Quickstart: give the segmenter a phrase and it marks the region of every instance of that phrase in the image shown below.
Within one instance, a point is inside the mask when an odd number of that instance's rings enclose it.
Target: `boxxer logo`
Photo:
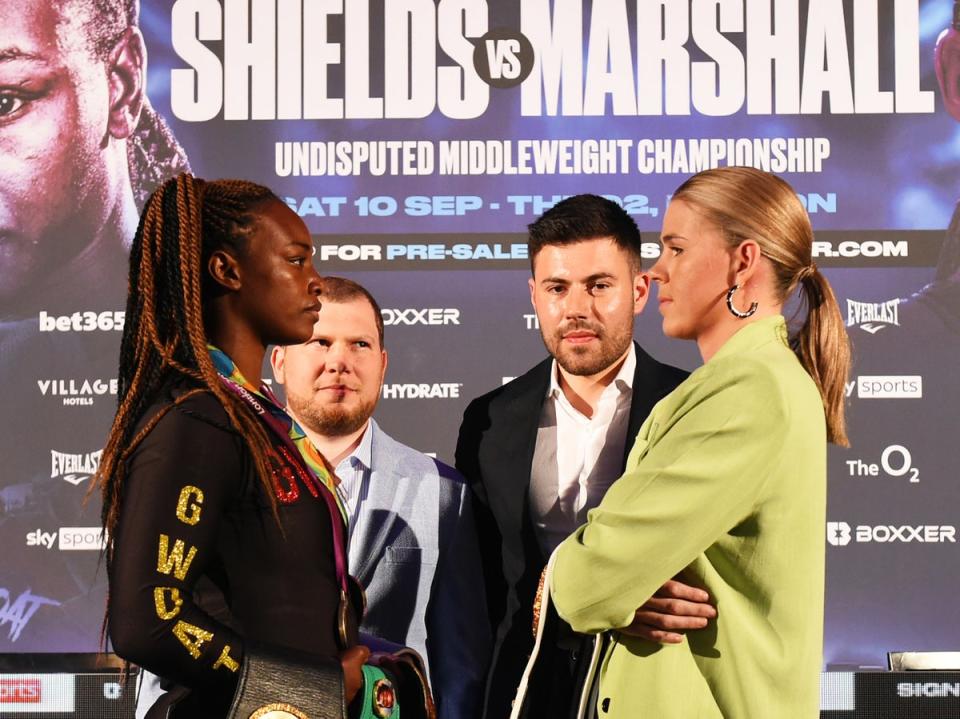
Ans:
[[[460,325],[460,310],[453,308],[425,308],[419,309],[409,308],[407,309],[383,309],[381,312],[383,320],[385,326],[406,325],[426,325],[430,326],[443,325]]]
[[[956,543],[956,527],[951,525],[857,525],[853,531],[847,522],[827,522],[827,539],[830,544],[836,546],[846,546],[852,541],[856,543],[876,543],[880,544],[899,543],[924,543],[928,544],[945,543]]]
[[[830,544],[837,546],[843,546],[848,544],[851,540],[851,530],[850,525],[845,522],[827,522],[827,539]]]

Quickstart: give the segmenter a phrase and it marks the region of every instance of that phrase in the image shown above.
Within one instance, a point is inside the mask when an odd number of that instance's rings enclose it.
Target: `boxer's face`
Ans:
[[[86,248],[110,219],[105,190],[119,171],[126,174],[124,153],[105,151],[111,140],[108,125],[111,100],[110,76],[106,62],[95,58],[76,13],[48,0],[20,0],[0,3],[0,302],[13,297],[41,275],[72,260]],[[112,167],[118,156],[124,159],[124,167]]]

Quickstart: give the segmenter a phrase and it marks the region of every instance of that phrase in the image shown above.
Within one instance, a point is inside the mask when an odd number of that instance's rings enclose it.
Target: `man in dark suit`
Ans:
[[[641,269],[641,237],[634,221],[614,202],[592,195],[578,195],[560,202],[529,227],[529,251],[533,274],[529,282],[532,301],[550,357],[508,384],[472,401],[465,412],[456,450],[456,465],[473,489],[491,625],[494,632],[494,651],[487,683],[484,716],[490,719],[506,718],[532,647],[533,604],[540,576],[553,549],[586,519],[586,512],[599,503],[606,490],[622,473],[634,437],[653,405],[685,379],[687,372],[655,361],[632,340],[634,317],[644,309],[650,282]],[[681,641],[680,631],[702,628],[715,613],[704,591],[671,581],[650,602],[637,610],[634,626],[644,628],[649,639],[670,643]],[[536,704],[541,716],[568,717],[576,707],[574,692],[584,668],[585,639],[565,628],[552,646],[541,650],[539,660],[549,663],[550,686],[537,688]]]

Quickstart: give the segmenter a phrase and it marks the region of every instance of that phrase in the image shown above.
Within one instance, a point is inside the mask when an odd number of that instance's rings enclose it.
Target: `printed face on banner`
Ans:
[[[345,436],[363,427],[375,409],[387,366],[387,354],[380,345],[373,307],[365,299],[360,298],[345,302],[324,301],[311,339],[305,344],[288,346],[274,351],[272,358],[274,373],[278,381],[284,384],[288,403],[295,416],[308,428],[327,436]]]
[[[648,280],[644,274],[635,274],[629,255],[610,238],[598,238],[566,245],[545,245],[534,259],[534,276],[529,282],[532,303],[538,318],[544,344],[564,370],[575,376],[590,376],[603,372],[617,362],[627,351],[632,340],[634,316],[642,311],[647,299]]]
[[[47,291],[58,282],[49,275],[75,261],[88,264],[107,242],[120,249],[128,231],[119,208],[123,203],[133,209],[125,142],[139,114],[143,49],[139,34],[124,37],[110,53],[94,50],[94,3],[80,0],[53,4],[44,0],[20,0],[0,5],[0,301],[8,301],[32,287],[45,275]]]
[[[241,314],[248,319],[259,336],[271,344],[286,344],[298,342],[310,337],[319,309],[320,280],[312,261],[313,250],[311,237],[302,220],[281,201],[271,200],[256,209],[255,228],[247,240],[245,251],[237,260],[240,282],[237,300]]]
[[[650,277],[657,285],[659,309],[663,317],[663,333],[669,337],[695,339],[723,319],[726,312],[725,296],[729,288],[730,251],[718,228],[706,221],[698,212],[682,201],[672,201],[665,214],[661,238],[663,249],[660,257],[650,271]]]

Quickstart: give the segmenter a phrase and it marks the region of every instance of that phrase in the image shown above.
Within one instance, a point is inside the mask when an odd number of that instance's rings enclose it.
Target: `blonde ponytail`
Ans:
[[[851,362],[850,345],[840,310],[832,289],[825,277],[814,267],[811,272],[805,273],[799,283],[807,305],[807,316],[800,330],[792,340],[791,345],[799,360],[816,384],[821,396],[824,408],[828,440],[841,446],[850,446],[846,432],[844,407],[845,399],[845,389]]]

